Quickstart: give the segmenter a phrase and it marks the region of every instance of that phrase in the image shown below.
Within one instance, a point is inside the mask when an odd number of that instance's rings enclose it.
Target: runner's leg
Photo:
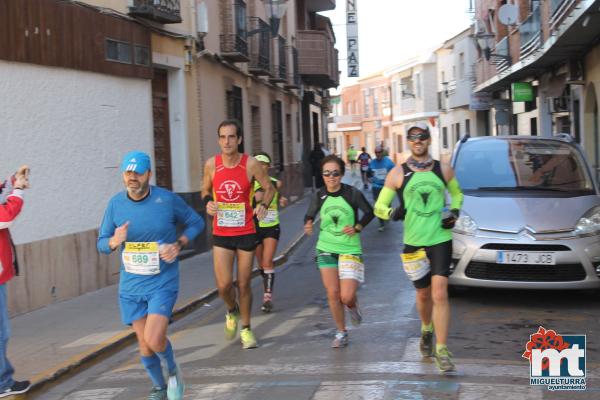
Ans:
[[[152,350],[148,345],[144,337],[145,327],[147,318],[146,316],[133,322],[132,326],[136,334],[142,363],[152,381],[153,387],[162,389],[164,390],[167,386],[162,371],[160,358]]]
[[[215,279],[219,295],[226,304],[229,311],[233,310],[236,306],[236,296],[235,289],[233,285],[233,267],[235,251],[215,246],[213,248],[213,255]]]
[[[448,278],[440,275],[432,275],[431,296],[433,303],[433,318],[436,340],[436,344],[441,345],[446,344],[447,340],[450,317],[450,308],[448,298]]]
[[[356,293],[358,288],[359,282],[353,279],[343,279],[339,280],[340,288],[340,296],[341,302],[349,308],[353,308],[356,304],[357,300]]]
[[[339,277],[337,268],[320,268],[321,277],[327,293],[329,307],[337,328],[339,332],[346,330],[344,309],[340,299],[341,294]]]
[[[431,295],[431,286],[424,288],[416,288],[416,306],[421,320],[423,325],[428,325],[432,322],[432,317],[433,303]]]
[[[238,265],[237,275],[239,295],[239,302],[241,319],[243,327],[250,325],[250,319],[252,300],[252,293],[250,281],[251,281],[252,264],[254,257],[254,251],[246,251],[238,249],[236,250],[237,258],[237,267]]]

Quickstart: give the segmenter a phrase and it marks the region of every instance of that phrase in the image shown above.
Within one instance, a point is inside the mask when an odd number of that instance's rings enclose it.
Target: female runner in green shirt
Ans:
[[[362,248],[359,233],[374,217],[373,209],[359,190],[341,182],[345,169],[344,162],[333,154],[322,159],[321,172],[326,185],[315,193],[306,215],[304,230],[307,235],[313,235],[313,223],[318,212],[321,219],[316,249],[318,266],[327,295],[330,309],[337,328],[337,332],[331,346],[335,348],[345,347],[348,342],[345,320],[344,305],[349,309],[353,325],[358,326],[362,319],[356,296],[358,286],[364,279],[364,266],[362,260]],[[358,214],[359,209],[363,215],[359,221]]]

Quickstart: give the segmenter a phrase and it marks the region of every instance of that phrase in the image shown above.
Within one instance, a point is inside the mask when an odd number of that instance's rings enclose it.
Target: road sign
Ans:
[[[347,42],[347,59],[348,77],[359,77],[359,56],[358,33],[357,4],[358,0],[347,0],[346,7]]]

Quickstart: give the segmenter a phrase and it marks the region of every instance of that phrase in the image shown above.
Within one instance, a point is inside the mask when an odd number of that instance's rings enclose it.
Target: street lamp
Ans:
[[[491,33],[487,33],[481,32],[482,33],[477,33],[474,37],[477,44],[482,51],[486,60],[490,60],[492,57],[506,60],[510,64],[512,64],[510,54],[505,55],[493,53],[491,49],[495,44],[495,35]]]
[[[263,1],[267,17],[269,18],[270,26],[270,33],[272,38],[275,38],[278,34],[279,27],[281,19],[286,11],[288,0],[261,0]],[[251,36],[257,33],[268,31],[267,29],[259,28],[251,31],[247,32],[247,37]]]

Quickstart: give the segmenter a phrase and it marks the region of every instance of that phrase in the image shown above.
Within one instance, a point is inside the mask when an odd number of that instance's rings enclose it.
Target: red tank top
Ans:
[[[213,193],[215,201],[218,202],[218,210],[217,214],[213,220],[213,234],[220,236],[236,236],[256,233],[253,217],[253,210],[251,206],[251,200],[253,196],[253,189],[247,175],[247,167],[248,155],[243,153],[240,161],[234,168],[228,168],[223,165],[222,157],[220,154],[215,157],[215,171],[213,181]]]

